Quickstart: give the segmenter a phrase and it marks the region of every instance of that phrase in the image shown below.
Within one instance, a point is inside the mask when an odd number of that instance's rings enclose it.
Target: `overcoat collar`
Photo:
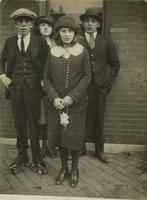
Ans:
[[[71,55],[76,56],[80,55],[83,51],[84,47],[83,49],[83,46],[78,43],[77,42],[74,46],[69,48],[65,49],[61,46],[57,46],[57,45],[52,48],[51,49],[51,54],[56,57],[60,57],[62,56],[66,59],[68,59]]]

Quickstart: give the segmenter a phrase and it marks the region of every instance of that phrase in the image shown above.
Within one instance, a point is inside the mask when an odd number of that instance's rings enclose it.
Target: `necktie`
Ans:
[[[90,49],[93,49],[95,46],[95,42],[94,35],[92,34],[90,34],[89,41],[89,45]]]
[[[21,51],[24,55],[25,50],[24,45],[24,37],[21,37]]]

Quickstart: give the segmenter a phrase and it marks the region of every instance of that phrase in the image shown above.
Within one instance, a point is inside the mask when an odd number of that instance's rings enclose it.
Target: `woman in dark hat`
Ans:
[[[57,157],[56,156],[56,153],[54,144],[52,144],[48,145],[47,138],[47,104],[48,104],[46,96],[44,96],[41,101],[41,111],[40,115],[39,124],[40,136],[42,140],[42,156],[48,155],[53,158]],[[55,43],[53,39],[53,31],[54,21],[53,17],[49,16],[41,16],[37,18],[36,23],[36,32],[39,36],[40,35],[46,40],[49,50],[54,46],[55,46]],[[44,88],[44,85],[43,80],[41,83],[43,88]]]
[[[49,16],[41,16],[37,18],[36,23],[36,27],[37,27],[36,29],[39,35],[40,35],[45,38],[46,41],[49,47],[49,49],[55,45],[55,43],[53,39],[53,29],[55,21],[54,21],[53,17]]]
[[[72,163],[70,177],[70,183],[71,187],[75,187],[78,182],[79,178],[78,164],[79,156],[79,152],[82,147],[84,142],[85,126],[85,113],[87,105],[87,99],[86,90],[88,85],[90,81],[90,64],[88,54],[85,48],[78,43],[78,31],[79,27],[72,18],[66,15],[62,17],[57,21],[55,25],[56,39],[56,45],[51,49],[45,65],[44,78],[45,87],[49,103],[48,108],[48,118],[52,119],[48,121],[48,140],[54,142],[58,146],[59,146],[61,162],[61,169],[57,176],[56,180],[56,184],[60,185],[68,174],[68,151],[71,150],[72,159]]]

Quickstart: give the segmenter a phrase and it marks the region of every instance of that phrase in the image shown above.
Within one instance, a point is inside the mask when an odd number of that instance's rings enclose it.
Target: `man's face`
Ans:
[[[100,23],[94,18],[90,17],[86,17],[83,22],[83,24],[85,31],[86,32],[90,34],[91,34],[97,31],[97,28],[100,27]]]
[[[20,17],[16,19],[15,22],[15,26],[19,34],[23,36],[27,35],[31,30],[33,26],[33,22],[31,18],[29,17]]]

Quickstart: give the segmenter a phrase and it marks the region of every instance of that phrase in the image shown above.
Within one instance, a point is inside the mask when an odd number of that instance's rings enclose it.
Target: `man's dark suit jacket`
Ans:
[[[38,81],[42,80],[43,69],[46,61],[46,58],[48,54],[48,47],[45,40],[39,36],[31,35],[30,41],[31,57],[34,69],[35,69],[38,76]],[[16,54],[17,42],[17,36],[15,36],[8,38],[5,42],[4,47],[2,51],[1,60],[0,74],[1,74],[5,73],[7,77],[11,78],[12,76],[13,71],[13,67],[15,63]]]
[[[85,37],[85,34],[84,36],[80,38],[80,43],[88,50],[90,57],[91,62],[91,66],[94,72],[94,75],[96,87],[100,87],[99,88],[103,87],[110,88],[113,81],[116,77],[118,73],[120,66],[120,65],[116,52],[113,42],[109,40],[107,40],[102,36],[98,34],[97,35],[95,41],[95,48],[94,48],[91,50]]]

